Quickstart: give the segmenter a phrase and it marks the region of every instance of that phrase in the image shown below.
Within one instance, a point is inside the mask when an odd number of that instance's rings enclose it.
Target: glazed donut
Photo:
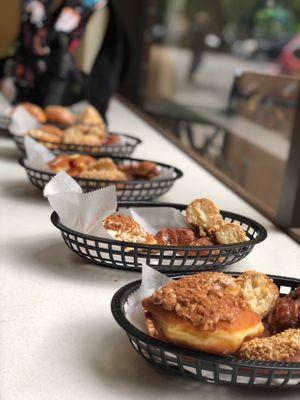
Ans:
[[[130,175],[135,179],[146,179],[144,180],[152,179],[160,174],[160,173],[155,163],[148,161],[144,161],[138,163],[134,165],[120,165],[119,169]]]
[[[47,121],[53,123],[61,125],[68,126],[74,124],[76,120],[75,116],[69,108],[61,106],[56,105],[46,106],[45,110]]]
[[[195,239],[195,233],[193,230],[186,228],[166,228],[158,231],[155,236],[156,240],[159,245],[185,246],[189,246]]]
[[[124,215],[119,213],[114,213],[107,217],[103,221],[103,225],[110,235],[117,240],[135,243],[150,244],[158,244],[155,238],[138,224],[134,219],[129,216]]]
[[[225,223],[224,225],[220,227],[220,229],[215,232],[215,237],[217,241],[218,244],[231,244],[243,242],[247,241],[248,239],[244,230],[241,226],[235,223]]]
[[[241,358],[251,360],[262,361],[285,362],[300,362],[300,329],[289,329],[278,334],[265,338],[257,338],[244,342],[239,350],[237,355]]]
[[[285,329],[290,328],[300,328],[300,286],[294,290],[286,296],[279,298],[276,303],[268,318],[268,322],[271,328],[274,332],[278,332]]]
[[[220,229],[223,224],[223,219],[218,208],[214,202],[208,199],[203,198],[201,199],[197,199],[188,205],[186,209],[186,218],[189,223],[195,226],[199,227],[201,237],[202,236],[206,236],[206,232],[210,234]]]
[[[47,119],[46,116],[46,115],[42,108],[32,103],[28,102],[20,103],[20,105],[24,107],[28,113],[29,113],[40,123],[45,123]]]
[[[266,317],[274,306],[279,296],[279,291],[277,287],[269,277],[262,273],[255,271],[246,271],[236,279],[236,284],[240,287],[242,295],[249,308],[254,311],[262,318]]]
[[[222,355],[234,353],[241,345],[245,339],[249,339],[257,336],[263,332],[264,328],[259,316],[248,308],[240,294],[233,277],[218,272],[203,272],[169,282],[161,288],[157,290],[149,297],[141,300],[150,334],[162,340],[178,345],[197,350]]]

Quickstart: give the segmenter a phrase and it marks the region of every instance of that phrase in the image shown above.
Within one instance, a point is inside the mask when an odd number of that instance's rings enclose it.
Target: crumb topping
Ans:
[[[253,360],[264,361],[288,361],[292,358],[300,354],[300,329],[289,329],[281,333],[267,338],[256,338],[246,342],[244,342],[239,351],[238,355],[242,358]]]
[[[200,326],[205,330],[214,330],[216,325],[219,321],[232,322],[237,314],[247,307],[236,286],[234,278],[225,274],[216,272],[203,272],[195,275],[182,278],[176,281],[168,282],[165,286],[154,292],[150,299],[154,305],[161,305],[166,311],[174,311],[177,315],[186,319],[191,322],[194,326]]]

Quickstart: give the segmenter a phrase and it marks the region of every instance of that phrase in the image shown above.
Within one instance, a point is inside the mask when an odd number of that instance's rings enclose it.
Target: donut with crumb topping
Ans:
[[[103,226],[112,237],[119,241],[123,241],[135,243],[148,244],[157,244],[156,239],[136,222],[132,217],[118,213],[114,213],[107,217],[103,221]]]
[[[260,318],[257,314],[248,308],[233,277],[222,273],[214,272],[203,272],[169,282],[154,292],[151,296],[142,300],[142,304],[150,334],[162,340],[196,350],[222,355],[234,353],[240,347],[244,340],[258,336],[263,332],[264,328]]]
[[[260,361],[287,362],[300,362],[300,329],[288,329],[276,335],[265,338],[255,338],[249,341],[244,342],[238,352],[238,356],[244,359]]]

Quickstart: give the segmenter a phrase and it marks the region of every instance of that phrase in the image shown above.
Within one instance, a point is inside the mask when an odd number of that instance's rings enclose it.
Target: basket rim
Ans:
[[[118,180],[110,180],[90,178],[73,177],[74,180],[79,181],[83,181],[87,182],[119,184],[144,184],[159,181],[157,182],[162,182],[175,181],[180,178],[184,175],[182,171],[178,168],[168,164],[157,162],[152,160],[135,158],[122,156],[115,156],[113,155],[109,157],[115,160],[130,160],[138,162],[147,161],[152,162],[161,167],[169,169],[173,169],[176,175],[172,177],[154,180],[147,180],[143,179],[139,180],[124,180],[126,181]],[[34,172],[43,173],[53,177],[57,174],[53,172],[47,172],[30,167],[26,166],[25,163],[26,157],[21,157],[18,162],[25,170],[29,170]],[[98,158],[106,158],[108,155],[100,154],[94,154],[93,157]],[[60,155],[67,154],[76,154],[76,152],[70,152],[66,153],[60,153]]]
[[[265,240],[267,236],[267,231],[261,224],[250,218],[231,212],[223,210],[220,210],[221,214],[230,218],[236,218],[250,224],[256,228],[259,232],[257,238],[248,240],[250,241],[232,244],[201,246],[177,246],[155,245],[144,244],[120,241],[113,239],[104,238],[86,234],[79,232],[67,227],[61,223],[60,219],[57,213],[53,211],[50,218],[55,227],[72,235],[81,237],[91,241],[107,243],[113,245],[124,245],[125,247],[149,249],[153,250],[176,251],[184,250],[187,251],[214,250],[239,248],[242,246],[247,246],[247,247],[255,245]],[[181,210],[185,210],[188,205],[176,203],[153,202],[151,201],[145,202],[135,201],[118,201],[118,207],[172,207]]]
[[[98,148],[115,147],[128,145],[129,143],[120,144],[112,145],[86,145],[71,143],[56,143],[47,141],[40,139],[38,139],[38,143],[39,142],[52,145],[57,145],[59,146],[61,144],[73,146],[80,146],[89,149]],[[137,145],[142,143],[141,139],[135,136],[129,134],[123,133],[119,133],[110,131],[106,132],[110,135],[114,136],[118,136],[128,138],[135,140],[134,146],[138,146]],[[13,137],[14,141],[16,137],[25,139],[23,138],[27,135],[26,134],[22,135],[17,135],[9,131],[10,135]]]
[[[300,372],[300,362],[282,362],[262,361],[248,360],[235,358],[235,355],[227,356],[220,356],[195,350],[193,350],[179,346],[156,339],[136,328],[125,316],[122,304],[124,304],[123,301],[127,299],[129,295],[139,288],[142,280],[138,279],[125,285],[116,291],[111,300],[111,311],[115,320],[122,329],[126,331],[126,333],[134,336],[151,346],[162,348],[166,351],[173,353],[200,359],[204,361],[215,362],[233,367],[258,368],[263,369],[275,370],[279,369],[292,372],[295,371]],[[280,281],[293,282],[300,285],[300,279],[282,276],[266,274],[269,278]],[[226,274],[232,274],[234,277],[239,275],[243,272],[226,271],[222,272]],[[186,275],[178,275],[172,278],[177,279]]]

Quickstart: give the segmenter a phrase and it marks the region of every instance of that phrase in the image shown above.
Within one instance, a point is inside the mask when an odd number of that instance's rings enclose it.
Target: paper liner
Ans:
[[[20,105],[16,107],[11,115],[11,122],[9,126],[9,129],[13,134],[21,136],[25,135],[28,131],[35,129],[37,129],[40,125],[40,123],[22,106]]]
[[[58,214],[62,223],[66,226],[72,229],[88,235],[99,236],[106,238],[111,238],[103,227],[102,223],[103,219],[115,211],[117,207],[116,187],[111,186],[84,194],[79,184],[64,171],[60,171],[45,187],[43,196],[47,197],[51,206]]]
[[[24,162],[26,166],[31,168],[45,172],[54,173],[48,165],[48,163],[55,158],[55,155],[48,149],[29,136],[25,136],[24,140],[24,144],[26,156],[26,158]]]
[[[10,103],[4,95],[0,91],[0,116],[2,116],[9,117],[13,109],[12,105]]]
[[[45,187],[43,196],[47,197],[52,207],[58,214],[62,223],[66,226],[82,233],[105,238],[112,238],[103,227],[102,223],[103,219],[117,210],[117,195],[115,186],[111,186],[88,193],[83,193],[77,182],[65,172],[61,170]],[[139,208],[123,208],[118,211],[131,216],[145,229],[154,235],[160,228],[172,227],[187,226],[184,218],[180,211],[166,206],[162,209],[158,207],[143,207]]]
[[[138,289],[129,296],[125,305],[124,304],[125,315],[128,320],[137,328],[143,332],[149,335],[149,333],[146,326],[146,322],[141,304],[142,299],[147,297],[151,295],[154,291],[168,282],[172,280],[163,274],[144,264],[142,266],[142,282],[140,288]]]

